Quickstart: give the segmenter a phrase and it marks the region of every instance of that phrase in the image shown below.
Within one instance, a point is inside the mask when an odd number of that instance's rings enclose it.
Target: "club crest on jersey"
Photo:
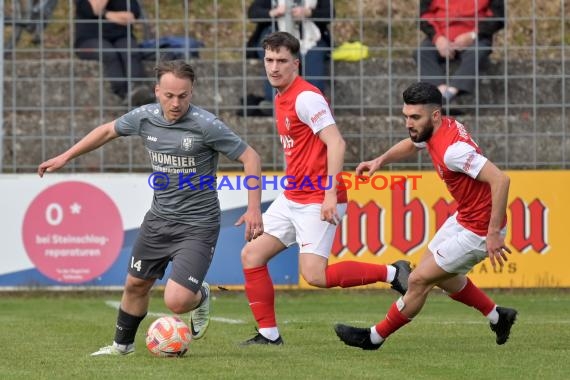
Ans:
[[[285,126],[287,130],[291,130],[290,129],[291,124],[289,119],[286,115],[285,120]]]
[[[185,151],[189,151],[192,149],[193,141],[193,137],[184,137],[182,140],[182,147]]]

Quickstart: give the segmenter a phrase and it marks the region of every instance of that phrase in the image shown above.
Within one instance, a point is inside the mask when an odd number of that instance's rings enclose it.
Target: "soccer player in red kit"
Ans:
[[[420,149],[426,148],[437,172],[458,204],[457,212],[448,218],[429,243],[428,248],[418,265],[410,275],[407,293],[392,304],[384,320],[369,328],[360,328],[339,324],[335,325],[335,332],[344,343],[367,350],[377,350],[391,334],[408,323],[420,312],[430,291],[435,285],[442,289],[453,299],[478,310],[489,320],[491,329],[496,335],[496,343],[501,345],[506,342],[517,315],[517,310],[498,306],[480,289],[474,285],[466,275],[473,267],[488,256],[492,265],[502,267],[510,250],[505,244],[506,224],[506,208],[510,179],[489,160],[484,156],[463,125],[453,119],[442,116],[442,96],[436,85],[421,82],[409,86],[403,93],[404,106],[403,113],[410,137],[402,140],[376,159],[360,163],[355,172],[360,175],[366,171],[371,175],[385,165],[413,156]]]
[[[264,234],[246,244],[241,254],[245,280],[245,289],[250,307],[258,325],[258,334],[241,344],[246,345],[258,344],[275,345],[283,344],[277,325],[274,307],[274,289],[267,265],[268,261],[292,244],[297,243],[300,251],[299,262],[301,275],[310,285],[322,288],[357,286],[381,281],[391,283],[393,288],[402,294],[406,292],[410,270],[409,262],[401,260],[391,265],[344,261],[328,266],[328,259],[337,226],[346,211],[347,191],[337,186],[336,176],[343,170],[345,143],[337,127],[327,101],[319,90],[298,75],[300,42],[288,32],[274,32],[263,40],[265,70],[270,83],[278,91],[275,100],[275,113],[277,128],[284,151],[288,183],[285,189],[263,214]]]

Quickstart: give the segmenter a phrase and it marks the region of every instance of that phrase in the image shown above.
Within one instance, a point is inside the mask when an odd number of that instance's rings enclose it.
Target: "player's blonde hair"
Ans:
[[[166,60],[160,62],[154,69],[156,76],[157,84],[163,75],[167,73],[171,73],[178,78],[189,79],[194,84],[195,78],[195,73],[193,67],[184,60]]]

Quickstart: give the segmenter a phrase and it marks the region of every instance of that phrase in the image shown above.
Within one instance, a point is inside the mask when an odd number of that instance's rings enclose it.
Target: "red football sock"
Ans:
[[[374,283],[379,281],[384,282],[386,281],[387,273],[387,269],[385,265],[382,265],[367,263],[352,261],[344,261],[329,265],[326,269],[326,287],[329,288],[339,286],[344,288]]]
[[[396,303],[395,301],[391,306],[384,320],[375,325],[375,329],[382,338],[386,339],[390,335],[403,326],[410,322],[411,320],[398,310]]]
[[[467,278],[467,283],[464,288],[460,291],[449,295],[449,297],[468,306],[470,306],[478,310],[486,317],[495,307],[495,303],[480,289],[473,284],[469,278]]]
[[[277,327],[274,306],[274,290],[272,281],[266,264],[264,266],[255,268],[244,269],[245,285],[245,292],[249,302],[249,305],[259,328]]]

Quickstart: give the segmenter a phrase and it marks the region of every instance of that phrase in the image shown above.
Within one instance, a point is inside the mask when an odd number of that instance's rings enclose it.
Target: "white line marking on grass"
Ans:
[[[211,317],[211,320],[218,322],[230,324],[243,324],[246,322],[245,321],[237,319],[233,319],[221,317]],[[120,302],[107,300],[105,303],[106,305],[115,309],[118,310],[120,306]],[[151,316],[160,317],[169,315],[171,314],[166,313],[156,312],[149,311],[146,315]]]
[[[245,322],[243,320],[233,319],[221,317],[211,317],[211,319],[217,322],[220,322],[230,324],[244,324]]]

